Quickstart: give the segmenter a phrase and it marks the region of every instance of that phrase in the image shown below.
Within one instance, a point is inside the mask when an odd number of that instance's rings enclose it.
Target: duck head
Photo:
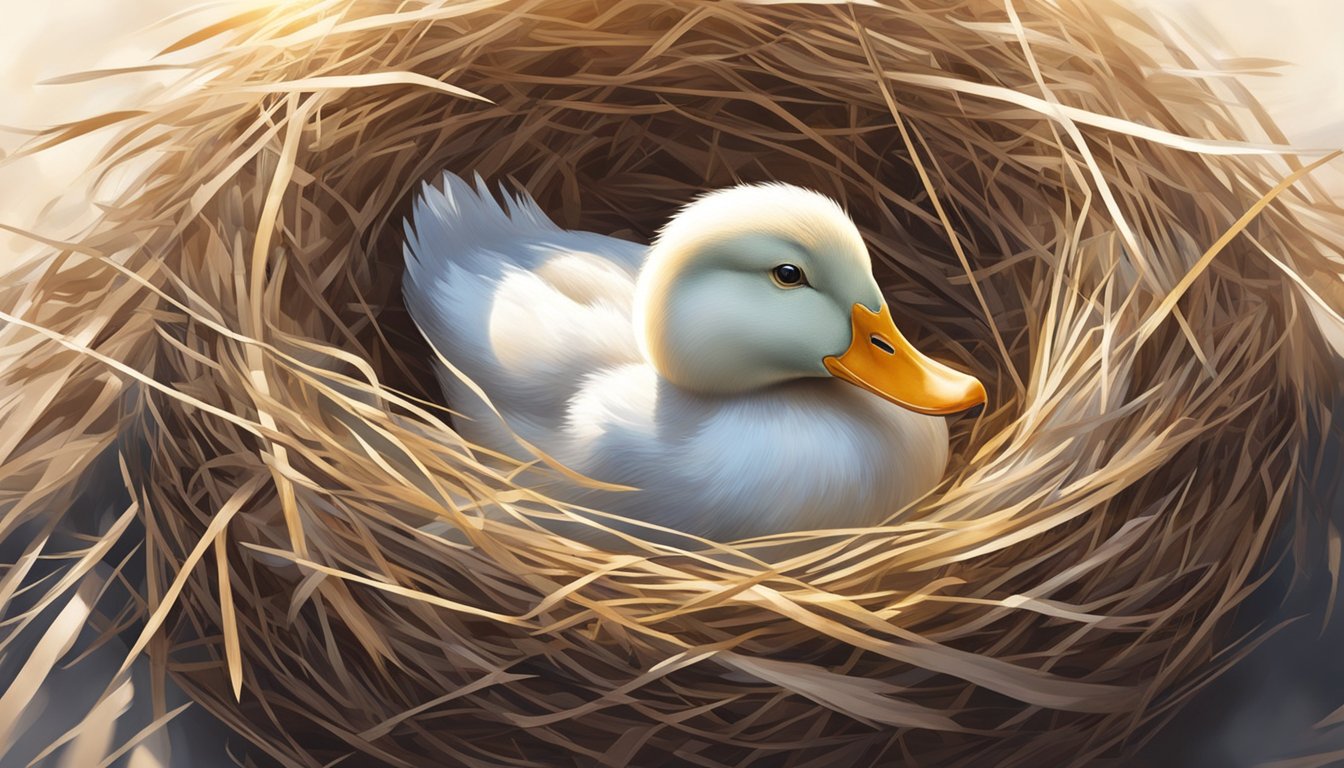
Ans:
[[[920,354],[901,334],[872,274],[870,258],[859,231],[837,203],[820,194],[786,184],[741,185],[707,194],[687,206],[662,229],[639,276],[634,309],[636,330],[644,355],[663,377],[682,389],[725,396],[800,378],[833,376],[925,415],[953,413],[986,402],[985,390],[979,381]]]

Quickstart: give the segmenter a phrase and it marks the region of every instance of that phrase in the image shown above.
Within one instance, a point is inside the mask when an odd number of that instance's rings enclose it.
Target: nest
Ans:
[[[282,765],[727,765],[1060,765],[1122,755],[1245,647],[1228,618],[1284,549],[1275,531],[1302,510],[1302,462],[1331,391],[1318,330],[1307,319],[1311,280],[1334,272],[1344,237],[1297,156],[1245,142],[1235,115],[1186,51],[1106,2],[808,3],[534,0],[437,3],[334,0],[248,12],[181,41],[180,52],[214,37],[226,43],[192,61],[192,79],[139,110],[51,130],[30,151],[112,124],[119,133],[101,170],[136,168],[137,178],[78,243],[51,243],[40,268],[6,278],[4,349],[29,361],[3,369],[5,529],[33,519],[49,530],[100,462],[114,461],[132,502],[88,552],[132,536],[145,577],[120,604],[98,606],[195,699]],[[560,225],[644,240],[695,194],[741,181],[785,180],[842,201],[869,241],[878,278],[916,345],[979,376],[991,394],[985,414],[952,422],[953,463],[937,492],[883,526],[720,545],[639,541],[609,550],[566,539],[548,521],[602,516],[568,509],[518,485],[522,467],[462,441],[433,378],[431,350],[401,304],[402,223],[420,184],[446,169],[529,191]],[[1153,49],[1187,64],[1184,73],[1155,67]]]

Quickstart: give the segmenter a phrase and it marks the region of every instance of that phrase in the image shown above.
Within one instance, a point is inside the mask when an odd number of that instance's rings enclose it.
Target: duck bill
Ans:
[[[888,305],[884,302],[879,312],[873,312],[858,302],[852,308],[852,338],[850,346],[842,355],[825,357],[822,362],[832,375],[869,391],[887,400],[919,413],[934,415],[955,413],[986,402],[986,390],[977,379],[926,357],[912,346],[894,325]]]

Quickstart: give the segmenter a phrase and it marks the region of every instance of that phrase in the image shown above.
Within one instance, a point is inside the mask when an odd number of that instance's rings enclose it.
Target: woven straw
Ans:
[[[1280,553],[1274,533],[1296,514],[1310,429],[1335,387],[1307,307],[1313,280],[1337,273],[1344,226],[1304,173],[1318,157],[1245,142],[1235,114],[1183,50],[1109,3],[1066,0],[788,4],[659,0],[484,0],[438,3],[322,0],[245,13],[181,42],[184,52],[210,39],[184,83],[139,110],[61,127],[35,140],[28,153],[107,125],[118,135],[102,168],[147,168],[86,235],[0,283],[3,531],[53,527],[101,458],[115,462],[133,501],[122,518],[41,589],[60,594],[120,537],[133,537],[146,575],[124,604],[98,607],[141,628],[135,648],[271,758],[286,766],[353,765],[1063,765],[1121,756],[1247,644],[1228,632],[1228,617]],[[431,370],[435,356],[400,304],[401,225],[419,185],[446,169],[529,191],[560,225],[644,240],[696,193],[741,181],[786,180],[840,199],[867,237],[881,283],[913,342],[984,380],[991,402],[981,417],[952,419],[953,463],[937,491],[881,528],[803,533],[706,552],[637,540],[610,552],[565,539],[547,521],[578,514],[513,482],[518,466],[458,439]],[[1164,72],[1147,55],[1161,49],[1188,69]]]

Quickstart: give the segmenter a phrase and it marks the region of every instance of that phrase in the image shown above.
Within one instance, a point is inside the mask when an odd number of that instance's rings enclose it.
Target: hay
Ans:
[[[145,585],[102,613],[140,622],[134,649],[282,765],[462,765],[645,764],[738,765],[1063,765],[1123,754],[1246,645],[1228,632],[1228,617],[1280,554],[1271,537],[1302,505],[1300,460],[1335,385],[1297,282],[1337,275],[1344,234],[1297,156],[1246,142],[1206,79],[1156,70],[1141,45],[1165,46],[1191,70],[1192,62],[1141,20],[1103,2],[811,3],[531,0],[414,4],[321,0],[243,14],[181,42],[227,41],[191,65],[205,79],[135,111],[49,131],[30,152],[108,124],[119,130],[105,167],[149,160],[149,168],[78,243],[54,243],[40,264],[4,278],[1,536],[53,527],[101,456],[115,455],[131,498]],[[976,373],[991,391],[988,412],[953,424],[954,465],[936,495],[882,528],[786,536],[709,554],[632,540],[635,553],[600,551],[549,532],[545,521],[574,514],[514,483],[517,468],[456,438],[429,369],[434,355],[409,322],[399,298],[400,226],[417,185],[446,168],[524,187],[562,225],[644,239],[694,193],[744,180],[782,179],[841,199],[870,240],[880,280],[916,342]],[[55,601],[113,544],[111,532],[39,587]],[[7,602],[44,543],[37,537],[0,586]],[[435,520],[455,532],[442,538],[420,529]]]

